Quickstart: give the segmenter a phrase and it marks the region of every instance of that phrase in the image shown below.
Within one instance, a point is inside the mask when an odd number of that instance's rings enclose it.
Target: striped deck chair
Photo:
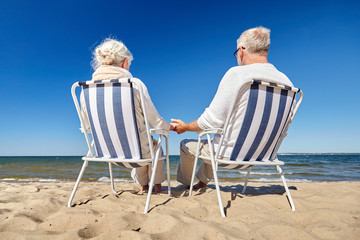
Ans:
[[[234,108],[237,98],[235,99],[230,112],[227,117],[223,128],[211,129],[198,132],[198,142],[196,156],[194,164],[189,194],[191,196],[196,168],[197,162],[200,157],[204,162],[212,165],[213,172],[221,215],[225,217],[224,209],[221,197],[217,174],[218,167],[230,169],[248,169],[247,174],[242,193],[244,194],[246,189],[250,173],[252,167],[260,165],[267,166],[275,166],[283,182],[291,207],[292,211],[295,211],[295,207],[280,165],[284,165],[284,162],[277,160],[277,152],[296,113],[302,101],[303,94],[300,89],[295,88],[263,81],[253,80],[244,84],[238,92],[243,92],[242,97],[247,97],[247,104],[244,118],[241,125],[237,139],[233,147],[230,158],[219,158],[220,149],[221,149],[226,131],[236,131],[228,128],[229,120],[234,114]],[[203,156],[199,156],[199,151],[201,139],[206,136],[208,142],[210,151],[210,157]],[[220,134],[221,136],[216,150],[211,143],[211,134]],[[298,102],[296,104],[296,96],[297,92],[299,96]]]
[[[81,130],[84,134],[89,150],[86,156],[82,158],[84,162],[69,200],[68,207],[70,207],[76,191],[89,161],[104,162],[108,163],[110,174],[111,186],[112,190],[116,195],[112,171],[112,164],[128,168],[135,168],[147,165],[152,164],[153,170],[150,180],[149,187],[144,213],[148,212],[151,195],[158,161],[166,159],[168,183],[168,194],[171,195],[168,142],[169,131],[149,129],[142,91],[140,80],[135,78],[124,78],[109,80],[78,82],[74,83],[71,90],[76,109],[80,119],[81,125]],[[133,95],[134,86],[136,86],[140,93],[140,98],[145,121],[148,145],[153,147],[151,134],[155,134],[159,135],[157,149],[150,148],[151,159],[142,159],[141,148],[135,115],[135,109]],[[80,86],[85,99],[87,116],[90,124],[90,131],[84,128],[85,124],[75,89]],[[161,146],[163,137],[165,138],[166,148],[166,155],[161,157]]]

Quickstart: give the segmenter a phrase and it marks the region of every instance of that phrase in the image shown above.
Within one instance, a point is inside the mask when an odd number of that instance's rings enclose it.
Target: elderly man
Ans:
[[[199,131],[214,128],[223,127],[227,116],[229,112],[231,103],[235,97],[239,97],[236,90],[247,81],[252,79],[261,80],[292,86],[293,86],[289,79],[282,73],[275,68],[272,64],[268,63],[267,57],[270,44],[270,30],[263,27],[257,27],[244,31],[237,41],[237,49],[234,54],[239,66],[233,67],[226,72],[219,85],[217,92],[210,105],[197,120],[189,123],[185,123],[178,119],[172,119],[176,131],[180,134],[187,131]],[[193,166],[196,152],[197,140],[186,139],[181,142],[180,147],[180,160],[176,180],[188,187],[190,185]],[[196,175],[199,180],[198,184],[193,188],[204,188],[213,177],[211,164],[202,163]],[[236,131],[230,131],[228,135],[224,139],[225,146],[219,154],[221,158],[229,158],[234,144],[237,138]],[[236,119],[241,119],[245,116],[244,102],[239,101],[235,108]],[[200,147],[200,155],[209,156],[209,146],[205,140]],[[236,121],[233,117],[228,126],[238,130],[241,126],[242,121]],[[216,149],[217,144],[219,143],[220,137],[216,134],[212,141]]]

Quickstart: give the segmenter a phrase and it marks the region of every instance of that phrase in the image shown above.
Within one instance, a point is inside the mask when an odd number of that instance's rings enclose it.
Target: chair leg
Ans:
[[[199,153],[200,149],[201,137],[199,137],[198,140],[197,148],[196,152],[196,156],[195,156],[193,168],[191,181],[190,186],[189,192],[189,196],[191,196],[193,188],[194,181],[196,169],[197,164],[198,160]]]
[[[224,209],[221,196],[220,189],[218,181],[217,172],[216,172],[214,164],[213,165],[213,172],[216,188],[219,205],[220,211],[222,217],[226,217],[224,211]]]
[[[88,161],[84,161],[84,163],[83,164],[80,172],[75,185],[72,192],[68,202],[67,207],[69,207],[70,209],[72,201],[74,197],[79,184],[82,177],[88,164]]]
[[[114,194],[118,194],[117,193],[116,189],[115,191],[114,182],[112,168],[112,163],[109,162],[108,165],[109,163],[110,180],[111,180],[111,187]]]
[[[144,214],[146,214],[148,212],[150,200],[151,200],[152,189],[154,184],[155,174],[158,163],[158,159],[160,154],[160,147],[156,150],[155,159],[152,172],[150,181],[149,185],[148,194],[145,206]],[[160,142],[159,143],[160,145]]]
[[[207,134],[207,138],[209,146],[210,153],[212,166],[213,174],[215,182],[217,194],[220,211],[222,217],[226,217],[224,210],[223,204],[222,201],[220,189],[218,179],[215,162],[214,156],[214,152],[213,150],[211,141],[210,136],[211,135]]]
[[[276,166],[276,167],[283,182],[284,186],[285,189],[290,203],[292,211],[295,211],[295,206],[292,199],[289,189],[287,185],[286,180],[284,176],[281,168],[279,167],[281,166]]]
[[[168,142],[168,138],[165,138],[166,142],[166,162],[167,170],[168,186],[168,195],[171,196],[171,185],[170,172],[169,157]]]
[[[245,194],[246,189],[247,185],[251,170],[252,167],[249,167],[248,170],[246,178],[243,189],[242,194]]]

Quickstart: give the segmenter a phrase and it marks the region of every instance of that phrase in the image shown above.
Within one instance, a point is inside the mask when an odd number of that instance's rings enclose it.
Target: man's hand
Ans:
[[[172,123],[170,124],[173,124],[175,129],[174,130],[179,134],[183,133],[187,131],[187,124],[182,121],[183,120],[177,119],[171,119]]]
[[[184,123],[182,120],[178,119],[170,119],[172,120],[172,124],[174,124],[175,130],[178,134],[179,134],[183,133],[187,131],[192,131],[197,132],[203,130],[198,126],[197,121],[196,119],[195,121],[188,123]]]

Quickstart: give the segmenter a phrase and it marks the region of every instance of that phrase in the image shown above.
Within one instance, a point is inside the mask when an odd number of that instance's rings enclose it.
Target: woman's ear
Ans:
[[[121,68],[127,69],[128,67],[128,60],[126,57],[124,60],[120,65]]]

